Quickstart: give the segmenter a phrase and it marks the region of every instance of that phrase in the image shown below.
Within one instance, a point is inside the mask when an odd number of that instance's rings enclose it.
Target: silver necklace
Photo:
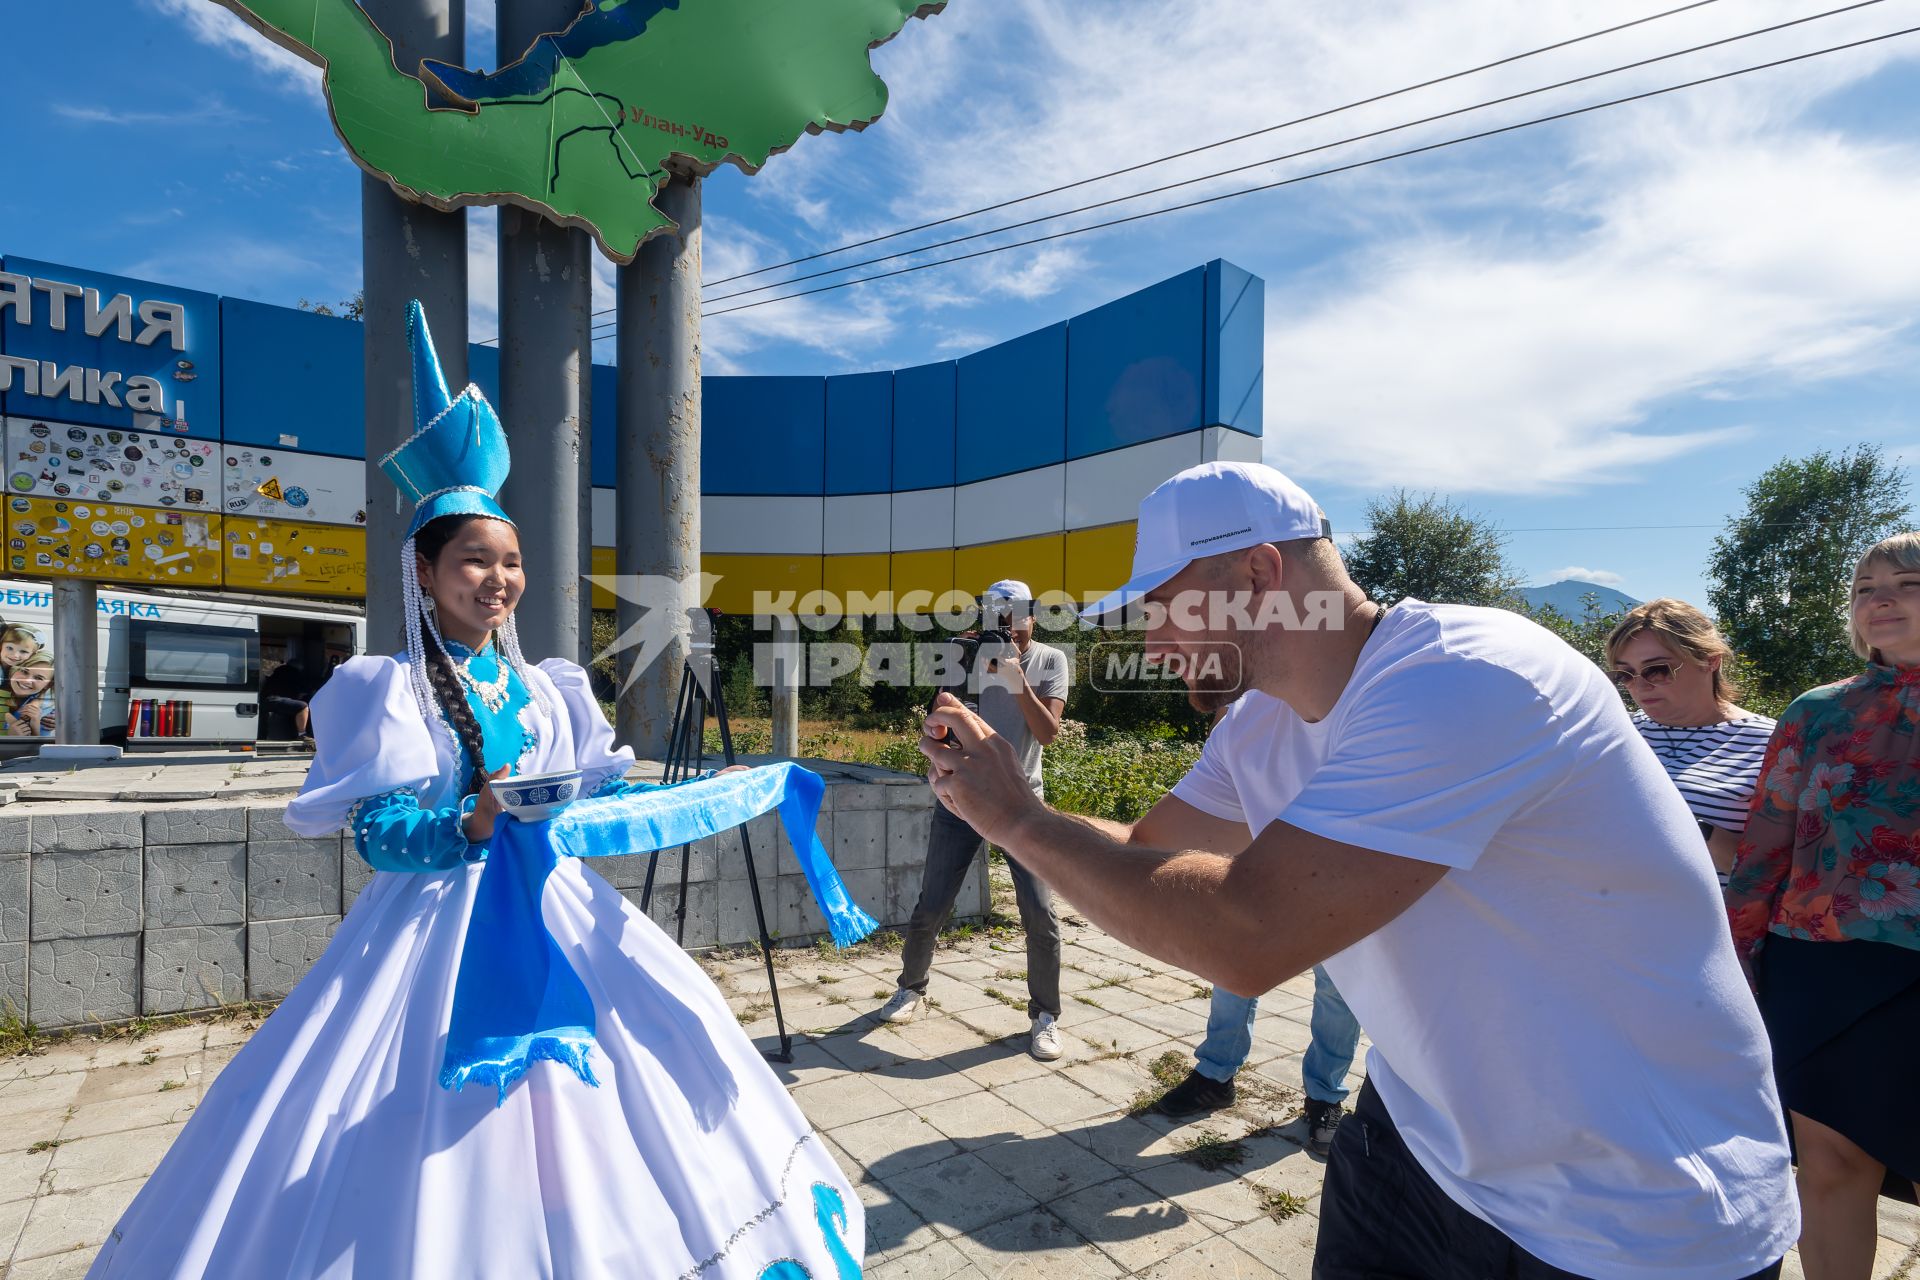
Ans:
[[[505,704],[508,694],[508,665],[496,655],[497,672],[493,679],[485,681],[476,678],[469,669],[470,658],[462,660],[455,665],[456,672],[465,686],[477,697],[489,712],[498,713]],[[479,656],[477,652],[472,656]]]

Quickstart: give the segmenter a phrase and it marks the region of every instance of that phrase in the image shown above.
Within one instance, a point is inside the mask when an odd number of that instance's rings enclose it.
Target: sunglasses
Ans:
[[[1637,672],[1630,669],[1616,669],[1609,672],[1609,677],[1617,687],[1624,689],[1637,680],[1643,681],[1650,686],[1663,686],[1672,682],[1678,670],[1678,664],[1668,661],[1658,661],[1647,664]]]

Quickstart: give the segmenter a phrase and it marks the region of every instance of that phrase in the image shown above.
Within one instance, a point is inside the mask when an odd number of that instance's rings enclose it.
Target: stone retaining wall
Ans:
[[[245,1000],[275,1000],[285,995],[319,956],[372,873],[343,836],[303,839],[284,827],[285,794],[276,798],[194,803],[20,803],[0,809],[0,1007],[47,1028],[209,1008]],[[921,780],[878,770],[824,765],[829,783],[818,830],[855,900],[890,927],[903,923],[915,905],[931,819],[931,794]],[[690,951],[754,941],[758,935],[739,830],[693,845],[689,860],[684,944]],[[825,929],[777,817],[769,814],[747,825],[769,929],[783,942],[809,940]],[[671,933],[680,895],[679,849],[661,855],[650,915]],[[594,868],[638,905],[649,855],[595,859]],[[989,897],[982,864],[970,875],[955,914],[983,916]]]

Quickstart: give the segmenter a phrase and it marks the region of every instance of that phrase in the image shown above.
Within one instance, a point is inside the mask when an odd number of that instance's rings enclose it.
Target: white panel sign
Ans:
[[[209,511],[218,510],[219,446],[216,442],[97,426],[80,426],[39,419],[8,418],[5,433],[7,491],[14,495]]]
[[[224,444],[225,470],[224,511],[231,516],[348,525],[365,525],[365,464],[359,460],[250,445]]]

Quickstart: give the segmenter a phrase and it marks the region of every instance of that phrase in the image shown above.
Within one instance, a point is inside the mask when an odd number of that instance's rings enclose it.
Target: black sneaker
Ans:
[[[1305,1119],[1308,1130],[1307,1148],[1312,1154],[1325,1158],[1329,1155],[1332,1142],[1345,1113],[1339,1103],[1308,1099],[1305,1108]]]
[[[1156,1111],[1173,1118],[1204,1113],[1230,1106],[1235,1102],[1235,1086],[1231,1080],[1223,1082],[1206,1077],[1195,1069],[1186,1079],[1166,1093],[1155,1106]]]

